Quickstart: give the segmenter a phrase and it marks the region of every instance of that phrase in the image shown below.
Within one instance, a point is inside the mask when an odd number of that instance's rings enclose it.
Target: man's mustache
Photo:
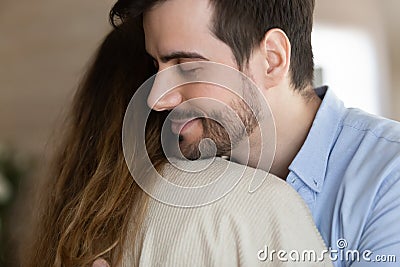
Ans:
[[[187,120],[195,118],[204,118],[208,117],[202,112],[196,109],[175,109],[171,111],[170,110],[168,117],[171,120],[179,121],[183,120]]]

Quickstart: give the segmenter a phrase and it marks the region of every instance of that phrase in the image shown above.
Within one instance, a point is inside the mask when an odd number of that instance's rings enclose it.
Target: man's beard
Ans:
[[[201,158],[206,158],[216,156],[230,156],[231,151],[243,140],[248,139],[251,134],[258,125],[257,117],[260,110],[250,106],[241,99],[239,100],[232,101],[230,105],[219,110],[211,112],[205,117],[200,115],[196,116],[201,120],[203,128],[203,132],[202,136],[192,143],[184,145],[180,145],[180,149],[183,156],[190,160],[195,160]],[[188,111],[186,114],[184,111],[179,114],[180,117],[193,117],[193,111]],[[215,146],[209,141],[205,142],[201,141],[207,138],[214,142]],[[185,141],[183,136],[180,136],[181,144]]]

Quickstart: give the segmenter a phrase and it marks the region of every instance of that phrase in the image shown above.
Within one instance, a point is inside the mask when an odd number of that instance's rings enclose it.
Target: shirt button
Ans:
[[[290,181],[293,183],[295,183],[296,179],[297,178],[294,178]]]

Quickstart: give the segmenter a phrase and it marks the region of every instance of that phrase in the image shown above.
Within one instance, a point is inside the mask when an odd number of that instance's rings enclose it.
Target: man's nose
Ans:
[[[149,95],[147,99],[147,103],[150,108],[156,111],[161,111],[170,110],[181,104],[184,100],[182,93],[177,86],[179,84],[179,80],[176,79],[175,75],[167,75],[167,73],[159,72],[154,79],[154,81]]]
[[[148,104],[150,108],[156,111],[160,111],[171,110],[173,109],[183,102],[183,98],[179,91],[178,90],[174,90],[162,96],[156,100],[155,101],[149,98],[148,99]]]

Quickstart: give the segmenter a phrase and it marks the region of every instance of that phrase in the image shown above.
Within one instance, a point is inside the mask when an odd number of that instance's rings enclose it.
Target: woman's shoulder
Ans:
[[[297,192],[282,179],[272,174],[260,169],[256,169],[220,158],[216,157],[214,158],[192,161],[173,159],[168,162],[164,167],[161,173],[163,178],[173,184],[177,185],[176,191],[179,191],[179,187],[200,189],[204,190],[204,194],[214,194],[215,198],[204,204],[216,203],[225,199],[222,203],[226,205],[230,203],[234,206],[237,202],[241,203],[245,200],[252,202],[263,201],[267,201],[272,204],[276,202],[283,202],[279,198],[284,196],[287,202],[298,202],[302,203],[302,199],[298,196]],[[196,197],[196,194],[190,197]]]
[[[314,224],[311,216],[306,206],[296,192],[281,179],[268,173],[221,159],[217,158],[212,160],[186,161],[174,160],[167,164],[162,171],[162,176],[170,182],[180,185],[176,189],[192,187],[198,189],[204,188],[203,194],[193,195],[198,198],[212,196],[213,201],[204,201],[203,205],[192,207],[184,207],[163,202],[155,199],[151,199],[141,242],[136,244],[141,252],[142,264],[154,263],[155,258],[160,257],[164,259],[164,266],[187,266],[191,265],[202,266],[256,266],[264,264],[258,257],[257,253],[268,245],[269,250],[315,249],[318,253],[324,249],[324,244]],[[250,186],[254,182],[257,188]],[[303,266],[314,266],[308,263]]]

